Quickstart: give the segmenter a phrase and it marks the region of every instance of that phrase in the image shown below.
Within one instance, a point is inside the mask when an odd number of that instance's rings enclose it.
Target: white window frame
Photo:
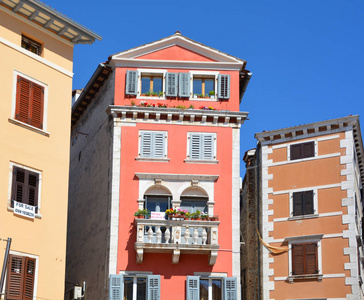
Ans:
[[[303,189],[292,191],[289,192],[289,201],[290,211],[290,215],[289,219],[292,220],[298,219],[313,218],[318,217],[319,214],[318,209],[318,192],[317,188],[307,188]],[[307,215],[293,216],[293,193],[301,192],[305,192],[307,191],[313,191],[313,201],[314,213],[312,214]]]
[[[14,69],[13,74],[13,83],[12,96],[11,117],[8,119],[12,122],[20,125],[24,127],[29,128],[35,131],[40,132],[46,135],[50,135],[47,131],[47,127],[48,97],[48,86],[47,84],[29,76]],[[17,84],[17,78],[18,76],[22,77],[39,85],[43,87],[44,88],[43,107],[43,129],[41,129],[15,119],[16,106]]]
[[[218,79],[218,75],[221,73],[214,71],[190,71],[190,96],[189,100],[202,101],[210,101],[214,102],[218,101],[217,93],[217,89],[218,83],[217,84]],[[208,98],[202,98],[204,99],[198,98],[194,98],[193,91],[193,77],[196,76],[209,76],[214,77],[214,87],[215,95],[214,99]]]
[[[215,132],[188,132],[187,135],[187,152],[186,150],[187,156],[185,162],[205,163],[218,163],[217,156],[217,133]],[[215,158],[211,159],[192,159],[191,156],[191,135],[195,135],[194,134],[208,135],[212,135],[214,141],[213,144],[213,152],[214,150],[213,157]]]
[[[169,161],[168,156],[168,131],[148,130],[139,130],[139,138],[138,153],[138,157],[136,157],[136,160],[155,161]],[[163,158],[155,157],[143,157],[141,156],[142,152],[142,137],[144,133],[162,133],[164,136],[164,146],[163,150],[164,152],[164,156]]]
[[[161,100],[165,100],[166,98],[165,94],[166,90],[165,83],[166,85],[166,76],[167,70],[163,69],[137,69],[138,75],[138,86],[137,99],[145,99],[156,100],[154,99]],[[157,76],[157,75],[162,76],[162,87],[163,95],[162,97],[156,96],[141,96],[142,76],[149,75],[147,74],[151,74]]]
[[[289,143],[285,146],[287,146],[287,161],[290,162],[299,162],[313,159],[318,156],[318,140],[316,139],[314,140],[306,140],[302,141],[302,140],[297,142]],[[301,144],[305,143],[309,143],[310,142],[314,142],[314,156],[312,157],[303,158],[299,159],[291,160],[290,155],[290,147],[293,145]]]
[[[38,178],[38,206],[37,204],[38,209],[37,213],[35,215],[36,218],[40,218],[42,217],[41,212],[41,199],[42,176],[42,172],[38,170],[24,166],[14,162],[10,162],[9,173],[8,197],[8,211],[14,212],[14,208],[12,207],[11,206],[11,202],[13,179],[13,173],[14,167],[16,167],[27,170],[34,173],[37,173],[39,177]]]
[[[297,277],[302,275],[292,275],[292,244],[316,243],[317,243],[317,248],[318,270],[318,274],[312,274],[318,276],[322,275],[322,255],[321,242],[323,235],[324,234],[318,234],[316,235],[297,236],[295,237],[288,237],[283,241],[288,241],[289,255],[288,254],[289,260],[289,277]]]

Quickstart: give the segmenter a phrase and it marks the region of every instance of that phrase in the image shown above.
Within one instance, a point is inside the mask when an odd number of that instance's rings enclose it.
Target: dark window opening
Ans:
[[[293,193],[293,216],[307,215],[315,213],[314,212],[314,206],[313,195],[314,197],[313,191],[305,191],[303,192],[297,192]]]
[[[314,146],[314,142],[306,142],[308,143],[295,144],[290,146],[290,160],[303,159],[303,158],[314,157],[315,155]]]
[[[22,34],[22,38],[21,47],[29,51],[30,51],[35,54],[40,55],[41,55],[42,48],[42,44],[31,39],[23,35]]]

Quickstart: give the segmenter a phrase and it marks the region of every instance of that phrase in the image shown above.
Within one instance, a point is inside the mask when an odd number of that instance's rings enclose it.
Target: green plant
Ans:
[[[156,92],[152,92],[152,94],[151,92],[152,96],[157,96],[159,94]]]
[[[179,105],[177,106],[176,107],[176,108],[181,109],[186,109],[187,107],[183,105]]]
[[[131,100],[131,104],[132,106],[136,105],[135,101]]]
[[[151,94],[151,92],[149,91],[145,93],[146,96],[150,96]]]
[[[201,218],[201,213],[198,209],[195,213],[191,213],[190,215],[191,219],[196,219]]]
[[[160,96],[158,97],[162,97],[163,95],[163,91],[160,91],[158,95]]]
[[[203,220],[207,220],[209,216],[207,213],[202,213],[201,216],[202,221]]]
[[[134,216],[144,216],[146,217],[150,215],[150,211],[146,209],[138,209],[138,211],[134,213]]]
[[[209,95],[212,96],[216,95],[215,94],[215,91],[209,91]]]
[[[205,96],[203,93],[198,95],[200,98],[204,98]]]
[[[189,106],[190,109],[194,109],[194,106],[192,105]]]

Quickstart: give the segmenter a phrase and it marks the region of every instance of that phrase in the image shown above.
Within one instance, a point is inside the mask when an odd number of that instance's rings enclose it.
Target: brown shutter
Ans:
[[[31,172],[28,172],[28,187],[27,185],[28,191],[28,197],[27,202],[29,205],[36,206],[38,205],[38,192],[39,186],[38,188],[39,178],[39,174]],[[37,207],[35,210],[36,214],[37,212]]]
[[[293,194],[293,216],[299,216],[303,215],[302,204],[302,192],[296,192],[294,193]]]
[[[313,191],[305,191],[307,192],[303,192],[303,214],[305,215],[309,214],[313,214],[314,213],[313,200]]]
[[[306,244],[305,245],[305,268],[306,266],[305,274],[316,274],[318,273],[317,260],[317,243],[308,243]]]
[[[35,267],[35,259],[27,257],[26,256],[25,263],[24,282],[24,286],[23,290],[24,298],[22,299],[28,300],[32,300],[33,298],[34,285]]]
[[[299,275],[304,274],[304,244],[293,244],[292,247],[292,275]]]
[[[16,167],[14,167],[13,175],[12,200],[23,203],[25,201],[27,192],[26,189],[26,170]],[[13,202],[12,205],[13,207]]]
[[[32,91],[30,115],[30,124],[35,127],[42,129],[43,129],[43,106],[44,92],[44,88],[34,83],[32,83]]]
[[[7,296],[7,299],[16,300],[22,300],[24,280],[23,276],[23,272],[25,263],[25,257],[10,255],[9,258],[8,275],[6,292]]]
[[[290,148],[290,159],[293,160],[302,158],[301,147],[300,143],[295,145],[291,145]]]
[[[314,157],[314,142],[309,142],[307,143],[303,143],[302,146],[303,157],[305,158],[310,157]]]
[[[29,112],[30,108],[31,90],[31,82],[19,76],[17,76],[17,85],[16,106],[15,119],[16,119],[22,122],[29,124]]]

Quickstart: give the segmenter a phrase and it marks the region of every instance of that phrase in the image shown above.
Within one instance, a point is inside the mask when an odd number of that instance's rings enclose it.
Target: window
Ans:
[[[6,292],[8,300],[18,300],[33,299],[36,262],[36,259],[24,256],[10,255],[8,265],[8,274]]]
[[[109,292],[109,300],[160,300],[160,275],[110,275]]]
[[[34,54],[41,55],[42,47],[42,46],[40,43],[33,40],[23,35],[22,34],[22,38],[21,47],[34,53]]]
[[[312,243],[293,244],[291,245],[292,253],[292,275],[318,274],[318,267],[317,242],[310,242]]]
[[[189,145],[188,150],[187,159],[194,160],[216,160],[216,133],[188,133],[188,139]]]
[[[138,71],[132,70],[126,70],[126,78],[125,91],[126,95],[152,96],[159,97],[163,96],[164,90],[165,89],[164,84],[165,84],[164,79],[165,77],[168,78],[168,74],[173,74],[169,78],[170,89],[165,92],[176,93],[177,91],[177,73],[168,73],[163,70],[142,70]]]
[[[187,276],[186,287],[187,294],[186,295],[186,300],[222,300],[220,299],[229,300],[237,300],[237,279],[234,277],[209,277],[191,276]]]
[[[314,192],[312,191],[305,191],[303,192],[297,192],[293,193],[293,216],[298,216],[305,215],[314,214]]]
[[[163,159],[167,158],[167,132],[157,131],[140,131],[140,143],[139,156],[140,158]]]
[[[199,95],[203,97],[208,97],[211,95],[215,95],[215,77],[213,76],[208,76],[194,75],[193,78],[193,95]]]
[[[43,130],[43,117],[44,95],[44,87],[18,75],[17,77],[16,98],[15,119],[20,121]]]
[[[162,75],[156,74],[155,75],[151,74],[149,75],[142,75],[141,78],[141,93],[142,95],[151,96],[157,96],[161,94],[159,93],[163,93],[163,79]]]
[[[14,207],[14,201],[15,201],[37,207],[34,212],[38,213],[38,207],[37,209],[38,204],[39,192],[39,184],[40,174],[26,169],[15,166],[13,166],[12,186],[11,199],[11,207]]]
[[[206,196],[206,198],[192,197],[181,197],[181,203],[180,208],[183,209],[187,210],[191,213],[195,213],[198,209],[201,212],[207,213],[208,212],[207,201],[208,200]]]
[[[313,141],[311,142],[302,143],[298,144],[294,144],[290,146],[290,160],[302,159],[305,158],[314,157],[315,155],[315,150],[314,143]]]
[[[161,195],[145,195],[145,208],[152,212],[164,212],[168,209],[170,208],[170,204],[171,196]]]

